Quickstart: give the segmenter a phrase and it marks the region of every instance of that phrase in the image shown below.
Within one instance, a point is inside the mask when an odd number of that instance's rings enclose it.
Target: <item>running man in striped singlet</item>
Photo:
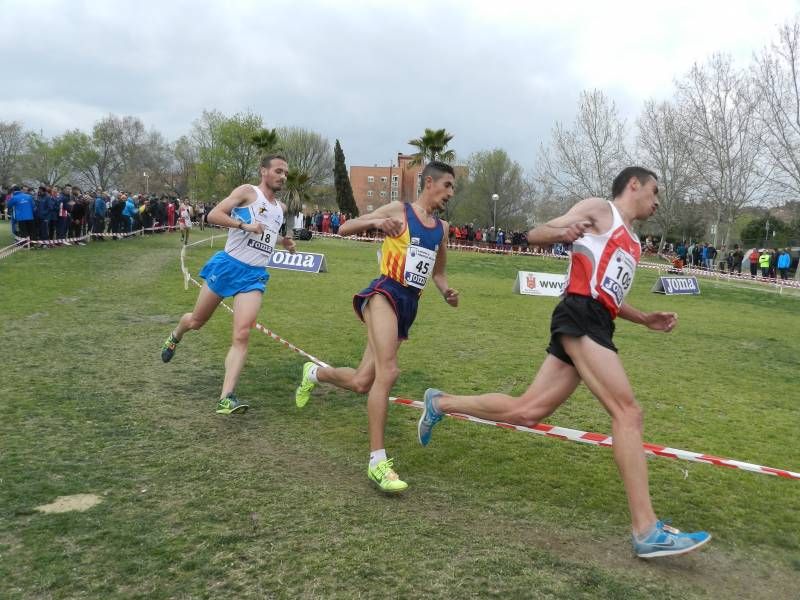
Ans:
[[[279,231],[285,219],[286,206],[276,198],[276,193],[281,190],[286,180],[288,168],[285,158],[279,155],[267,155],[262,159],[260,169],[261,183],[257,186],[246,184],[236,188],[208,213],[208,222],[229,228],[225,249],[213,255],[200,272],[200,276],[205,279],[193,311],[183,315],[176,328],[163,344],[161,352],[162,361],[168,362],[173,358],[177,345],[187,331],[200,329],[208,320],[224,297],[234,297],[233,335],[232,344],[225,360],[225,374],[220,398],[215,412],[222,414],[245,412],[249,406],[237,398],[234,392],[247,355],[250,330],[258,315],[269,276],[266,267],[278,241],[289,252],[295,252],[295,243],[288,231],[285,237],[280,236]]]
[[[339,234],[345,236],[376,229],[386,234],[381,251],[381,275],[352,299],[356,315],[367,325],[367,345],[358,368],[322,368],[310,362],[304,365],[302,382],[296,391],[296,403],[299,408],[305,406],[316,383],[325,382],[358,393],[368,393],[367,403],[371,454],[367,476],[384,493],[400,493],[408,487],[393,469],[393,461],[386,456],[384,437],[390,391],[400,372],[397,365],[397,353],[401,342],[406,339],[416,315],[419,298],[430,277],[445,301],[452,306],[458,306],[458,292],[449,287],[445,270],[448,224],[433,213],[443,209],[454,192],[454,170],[446,163],[430,162],[422,172],[422,193],[414,203],[392,202],[369,214],[347,221],[340,226]]]
[[[431,389],[425,392],[425,409],[418,425],[419,442],[424,446],[429,443],[433,427],[445,413],[460,413],[496,421],[532,427],[551,414],[564,403],[582,381],[600,401],[612,419],[613,453],[626,490],[632,522],[634,552],[640,557],[649,558],[686,553],[711,540],[707,532],[682,533],[657,519],[651,504],[646,459],[642,444],[642,414],[613,341],[614,321],[617,316],[657,331],[671,332],[677,324],[677,314],[670,312],[642,312],[624,302],[631,287],[641,250],[639,239],[632,230],[632,221],[649,219],[659,205],[656,173],[639,167],[627,167],[615,179],[612,186],[612,201],[592,197],[579,202],[564,215],[530,231],[527,238],[531,245],[545,246],[559,242],[572,244],[567,284],[564,296],[553,312],[548,354],[529,388],[519,398],[496,392],[475,396],[458,396]]]

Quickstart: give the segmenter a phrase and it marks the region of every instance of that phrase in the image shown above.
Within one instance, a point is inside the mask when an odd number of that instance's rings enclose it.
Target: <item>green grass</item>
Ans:
[[[5,418],[0,423],[0,598],[358,598],[417,597],[652,598],[793,597],[800,571],[800,482],[662,458],[651,459],[651,489],[658,513],[685,529],[708,528],[716,539],[701,553],[650,563],[634,560],[629,549],[627,508],[610,450],[449,420],[440,425],[430,449],[416,444],[416,409],[391,405],[387,430],[388,451],[411,488],[401,498],[379,496],[366,479],[367,447],[365,398],[330,388],[317,389],[304,411],[294,408],[293,395],[303,358],[255,331],[238,392],[253,407],[244,417],[214,415],[232,323],[228,313],[221,309],[202,331],[188,334],[170,365],[160,363],[158,348],[178,317],[195,303],[196,288],[184,291],[179,270],[177,234],[19,253],[0,262],[0,299],[4,365],[0,388]],[[681,326],[669,336],[620,321],[615,339],[645,413],[646,441],[794,470],[800,469],[797,361],[800,349],[799,299],[702,281],[700,297],[667,297],[649,293],[657,274],[640,269],[630,301],[643,309],[678,310]],[[542,361],[554,299],[511,295],[516,270],[563,271],[563,261],[451,253],[448,260],[450,283],[461,291],[461,307],[452,310],[434,293],[425,293],[410,341],[402,345],[395,395],[419,399],[429,385],[456,391],[523,391]],[[328,363],[355,366],[363,350],[365,330],[352,314],[351,297],[376,274],[375,245],[314,239],[300,248],[326,253],[330,273],[315,275],[274,270],[258,321]],[[547,422],[583,430],[609,432],[609,418],[586,390],[582,388]],[[99,494],[104,502],[87,511],[43,516],[34,507],[77,492]],[[202,245],[189,251],[188,266],[194,274],[214,250]],[[0,246],[10,243],[6,225],[0,222]]]

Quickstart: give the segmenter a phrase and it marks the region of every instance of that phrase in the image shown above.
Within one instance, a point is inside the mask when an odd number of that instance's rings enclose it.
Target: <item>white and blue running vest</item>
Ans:
[[[283,211],[281,205],[277,200],[273,203],[268,200],[257,186],[252,186],[256,192],[257,198],[252,204],[235,208],[231,214],[232,218],[248,224],[258,222],[264,224],[264,231],[260,234],[248,232],[237,228],[230,228],[224,250],[227,254],[243,263],[257,267],[266,267],[274,250],[284,218]]]

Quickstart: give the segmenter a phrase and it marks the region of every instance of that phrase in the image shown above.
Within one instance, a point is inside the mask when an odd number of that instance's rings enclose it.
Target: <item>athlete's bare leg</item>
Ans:
[[[548,354],[536,375],[533,382],[521,396],[516,397],[500,393],[492,393],[470,396],[461,396],[446,394],[437,397],[439,410],[443,412],[455,412],[486,419],[531,427],[554,412],[575,390],[580,381],[578,374],[575,368],[552,355]]]
[[[355,369],[348,367],[319,367],[316,374],[316,378],[320,382],[333,384],[338,387],[362,394],[368,393],[371,387],[375,377],[375,365],[371,347],[368,341],[359,366]]]
[[[587,336],[578,338],[562,336],[562,344],[572,360],[582,380],[590,390],[601,402],[612,418],[613,452],[627,495],[634,533],[638,535],[649,531],[657,519],[652,507],[649,491],[647,463],[642,444],[643,417],[642,411],[635,398],[620,358],[615,352],[600,345]]]
[[[179,342],[187,331],[200,329],[207,322],[222,300],[222,298],[211,290],[204,281],[199,294],[193,311],[183,315],[174,331],[174,335]]]
[[[370,450],[378,450],[385,447],[384,434],[388,411],[388,399],[391,389],[400,373],[397,363],[397,353],[399,346],[397,317],[388,300],[379,293],[371,297],[363,312],[368,334],[368,342],[374,362],[374,380],[369,391],[367,403],[370,443]]]
[[[232,343],[225,360],[225,375],[221,394],[223,398],[234,391],[247,355],[250,332],[255,322],[262,303],[263,293],[258,290],[237,294],[234,299],[234,308]]]

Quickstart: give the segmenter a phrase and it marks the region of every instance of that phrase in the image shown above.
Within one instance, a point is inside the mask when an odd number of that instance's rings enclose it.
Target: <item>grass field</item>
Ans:
[[[159,347],[181,313],[191,308],[197,289],[184,291],[179,268],[179,237],[175,234],[49,250],[22,251],[0,262],[0,331],[4,352],[0,393],[5,418],[0,423],[0,598],[797,598],[800,578],[800,482],[665,458],[650,459],[651,488],[657,512],[683,529],[709,529],[715,540],[701,552],[651,563],[632,557],[625,497],[609,450],[451,420],[439,426],[429,449],[416,444],[416,409],[391,405],[386,448],[410,488],[402,497],[381,497],[366,480],[367,447],[365,397],[319,387],[308,406],[299,412],[292,401],[303,358],[255,331],[238,392],[252,407],[246,415],[224,417],[214,414],[231,327],[231,316],[221,309],[201,332],[188,333],[170,364],[160,363]],[[629,301],[644,309],[678,310],[681,326],[669,336],[624,322],[619,322],[615,339],[645,413],[646,441],[800,471],[798,365],[800,350],[800,299],[703,281],[700,297],[667,297],[649,293],[656,273],[640,269]],[[450,283],[461,291],[461,307],[452,310],[434,292],[424,295],[410,341],[402,346],[395,395],[418,399],[430,385],[453,391],[522,391],[543,359],[554,299],[511,295],[516,270],[564,271],[563,261],[451,253],[448,260]],[[347,241],[313,240],[300,249],[326,253],[329,273],[317,275],[273,270],[259,321],[308,352],[336,365],[356,365],[363,349],[365,330],[352,313],[350,297],[375,275],[375,245]],[[607,434],[610,419],[586,390],[582,388],[547,422]],[[43,515],[34,509],[64,495],[95,493],[103,502],[86,511]],[[217,247],[193,247],[187,258],[194,274]],[[10,243],[7,224],[0,222],[0,247]]]

